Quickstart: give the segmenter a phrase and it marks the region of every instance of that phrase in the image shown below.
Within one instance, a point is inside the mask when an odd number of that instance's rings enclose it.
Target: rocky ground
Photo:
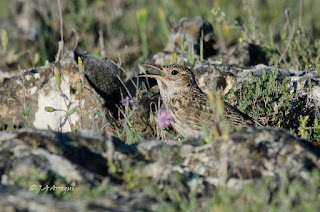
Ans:
[[[271,128],[250,128],[231,134],[226,141],[220,138],[213,142],[208,143],[195,139],[180,142],[168,140],[164,141],[154,140],[140,141],[133,145],[127,145],[119,139],[101,132],[90,130],[85,130],[75,133],[64,133],[33,129],[21,129],[1,132],[1,193],[0,202],[1,208],[20,211],[26,210],[35,211],[73,211],[99,211],[108,210],[123,211],[159,209],[164,200],[160,196],[161,192],[154,194],[137,190],[129,190],[128,185],[138,187],[138,185],[154,184],[160,189],[166,190],[168,200],[176,201],[179,193],[180,198],[187,200],[192,194],[203,200],[213,195],[218,187],[223,186],[234,189],[242,189],[246,184],[251,183],[256,179],[265,178],[280,182],[281,177],[284,173],[292,181],[301,183],[309,181],[311,177],[311,169],[319,169],[319,148],[312,145],[309,141],[298,139],[281,129]],[[64,200],[53,198],[50,194],[54,193],[58,196],[70,194],[81,197],[82,188],[91,188],[95,186],[102,188],[102,192],[98,197],[79,200]],[[42,177],[32,176],[32,172],[38,172]],[[130,175],[133,179],[128,182]],[[22,184],[27,187],[22,189]]]
[[[258,182],[268,182],[266,191],[261,195],[261,199],[275,207],[281,206],[283,200],[276,195],[281,189],[285,182],[302,185],[315,185],[316,178],[313,173],[320,168],[320,154],[318,142],[301,138],[285,129],[268,125],[269,121],[259,120],[266,126],[242,129],[231,133],[227,136],[214,138],[211,142],[206,142],[204,138],[194,138],[186,140],[162,136],[163,140],[156,139],[159,134],[155,122],[150,120],[151,109],[160,102],[156,81],[136,78],[143,71],[138,65],[128,74],[120,66],[107,59],[87,54],[80,54],[73,51],[66,51],[57,62],[34,68],[7,72],[0,70],[0,125],[2,129],[0,133],[0,208],[5,211],[135,211],[164,210],[170,208],[174,210],[193,209],[205,211],[215,206],[210,205],[210,200],[216,197],[221,188],[242,191],[248,187],[255,187]],[[192,19],[181,19],[172,32],[166,49],[148,57],[143,61],[152,64],[165,64],[170,62],[173,52],[179,52],[182,40],[181,36],[185,36],[186,45],[194,48],[193,65],[188,54],[178,54],[178,63],[183,63],[194,71],[199,87],[206,92],[215,92],[221,90],[227,95],[234,91],[240,91],[246,83],[262,78],[263,74],[271,77],[273,70],[278,69],[277,80],[281,81],[285,79],[291,93],[295,94],[295,99],[303,99],[305,106],[292,108],[300,113],[307,113],[315,119],[320,97],[319,76],[317,70],[313,69],[302,71],[280,69],[262,64],[266,62],[266,58],[260,47],[244,42],[230,48],[226,54],[216,54],[217,50],[214,46],[215,38],[211,24],[199,16]],[[135,130],[144,132],[144,138],[139,138],[129,143],[129,131],[118,132],[117,124],[125,122],[127,113],[119,114],[120,100],[130,95],[135,101],[135,108],[130,116],[134,118]],[[299,204],[298,196],[288,200],[292,205]],[[202,35],[204,40],[204,58],[200,55]],[[78,57],[82,58],[84,71],[78,62]],[[313,209],[319,209],[319,205],[312,205]]]

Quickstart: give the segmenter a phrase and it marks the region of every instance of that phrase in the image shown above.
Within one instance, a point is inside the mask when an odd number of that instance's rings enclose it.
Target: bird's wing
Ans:
[[[224,103],[224,109],[225,111],[224,116],[226,120],[231,124],[229,125],[236,126],[240,125],[243,126],[255,126],[255,123],[253,119],[246,114],[242,113],[241,111],[236,108],[225,102]]]
[[[204,125],[209,126],[215,125],[217,119],[217,115],[213,109],[209,106],[209,101],[207,95],[203,93],[199,94],[196,94],[196,98],[195,96],[196,101],[193,101],[194,106],[190,108],[194,108],[199,109],[203,112],[202,113],[197,115],[197,116],[201,121],[202,119],[202,123],[209,123]],[[225,102],[224,103],[224,115],[222,118],[228,122],[231,126],[255,126],[256,122],[253,119],[236,108]],[[256,124],[259,125],[259,123]]]
[[[215,127],[216,123],[216,118],[217,120],[216,114],[209,105],[207,95],[203,93],[195,93],[192,97],[191,104],[188,108],[189,111],[187,113],[189,117],[189,118],[188,122],[192,122],[196,127],[199,131],[203,125],[209,128]]]
[[[180,98],[172,99],[171,105],[175,113],[175,122],[182,125],[191,127],[195,130],[200,130],[203,125],[210,127],[214,127],[215,123],[213,118],[214,114],[212,109],[206,105],[208,101],[206,94],[192,93],[188,93],[190,94],[183,97],[185,98]]]

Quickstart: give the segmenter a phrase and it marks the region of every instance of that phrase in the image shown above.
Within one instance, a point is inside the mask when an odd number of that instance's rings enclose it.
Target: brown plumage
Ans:
[[[143,75],[139,77],[148,77],[155,78],[159,86],[161,96],[164,104],[168,112],[171,114],[172,118],[171,123],[177,132],[185,137],[188,137],[201,135],[201,127],[204,126],[211,128],[216,126],[217,119],[217,113],[210,108],[207,95],[201,91],[196,82],[194,75],[191,70],[184,66],[178,65],[167,65],[161,66],[146,64],[142,64],[145,66],[151,67],[160,71],[165,76],[159,75]],[[224,102],[224,111],[225,109],[223,120],[227,122],[232,126],[254,126],[255,122],[248,116],[229,104]]]

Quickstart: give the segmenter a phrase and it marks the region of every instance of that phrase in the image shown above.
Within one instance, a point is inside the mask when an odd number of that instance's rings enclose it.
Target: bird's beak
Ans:
[[[141,75],[137,77],[148,77],[158,79],[162,81],[166,79],[166,77],[161,75]],[[149,64],[141,64],[141,65],[153,68],[160,71],[162,73],[164,73],[163,68],[161,66]]]

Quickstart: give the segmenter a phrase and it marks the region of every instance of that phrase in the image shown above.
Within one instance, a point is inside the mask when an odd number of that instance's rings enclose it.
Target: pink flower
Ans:
[[[123,99],[119,102],[123,105],[121,106],[125,106],[129,100],[129,97],[127,97]]]
[[[138,108],[137,107],[135,104],[135,100],[129,100],[130,105],[134,108]]]
[[[123,99],[119,102],[123,105],[121,106],[126,106],[127,102],[128,103],[134,108],[137,108],[136,104],[135,106],[135,101],[134,100],[129,98],[130,97],[127,97]]]
[[[161,110],[160,114],[158,114],[156,118],[157,124],[161,129],[164,126],[168,127],[170,125],[171,115],[165,110]]]

